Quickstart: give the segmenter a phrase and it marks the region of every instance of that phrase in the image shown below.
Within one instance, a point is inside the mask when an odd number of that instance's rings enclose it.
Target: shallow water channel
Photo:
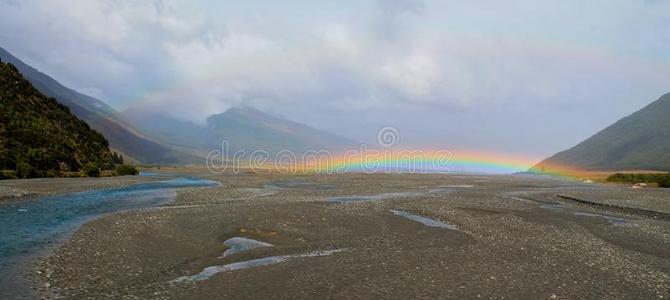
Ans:
[[[23,201],[0,203],[0,271],[0,299],[22,297],[32,298],[23,290],[31,288],[23,277],[23,271],[33,258],[42,254],[61,241],[84,223],[94,218],[105,214],[135,209],[156,207],[171,201],[175,198],[177,188],[214,186],[219,182],[189,177],[180,177],[167,180],[136,184],[123,187],[97,190],[44,197]]]

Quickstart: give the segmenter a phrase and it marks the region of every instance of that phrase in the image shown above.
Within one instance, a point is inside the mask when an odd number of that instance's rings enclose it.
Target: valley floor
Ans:
[[[670,220],[666,218],[670,207],[670,189],[632,189],[615,186],[585,185],[573,182],[526,176],[465,176],[459,175],[355,174],[295,176],[245,173],[239,174],[213,175],[202,172],[198,176],[221,181],[222,187],[181,189],[175,202],[166,206],[105,216],[86,224],[48,258],[36,263],[43,295],[73,298],[157,298],[195,299],[245,298],[478,298],[635,298],[642,299],[670,297]],[[234,237],[252,239],[274,245],[223,255],[230,248],[223,243]],[[580,203],[564,197],[583,199],[595,203],[616,204],[616,207]],[[659,212],[653,216],[639,213],[642,209]],[[621,210],[618,206],[633,206],[634,210]]]

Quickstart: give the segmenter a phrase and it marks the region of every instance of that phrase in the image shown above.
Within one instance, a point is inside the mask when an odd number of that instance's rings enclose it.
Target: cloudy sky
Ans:
[[[362,141],[374,140],[377,128],[392,125],[402,134],[402,144],[449,149],[473,149],[539,157],[567,148],[670,91],[670,0],[461,1],[443,0],[238,1],[58,0],[0,0],[0,46],[68,86],[101,99],[121,111],[130,108],[159,111],[177,118],[203,122],[207,116],[243,104]]]

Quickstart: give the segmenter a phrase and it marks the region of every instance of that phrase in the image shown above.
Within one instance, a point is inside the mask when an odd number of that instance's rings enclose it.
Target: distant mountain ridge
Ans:
[[[288,150],[300,154],[310,150],[325,150],[333,152],[346,149],[356,144],[354,141],[295,122],[272,116],[254,108],[242,106],[232,108],[223,113],[211,116],[207,119],[207,131],[209,140],[215,142],[220,145],[223,140],[229,141],[232,151],[241,150],[264,150],[270,153],[276,153],[283,150]]]
[[[205,124],[198,124],[188,121],[178,120],[158,114],[134,109],[128,110],[124,113],[133,123],[162,142],[186,151],[189,150],[203,155],[214,149],[220,149],[223,141],[227,142],[231,153],[240,150],[252,151],[263,150],[271,154],[284,150],[289,150],[299,155],[308,150],[325,150],[333,152],[346,149],[355,145],[355,141],[310,127],[310,126],[267,114],[257,109],[245,106],[231,108],[222,113],[213,115],[208,118]]]
[[[126,156],[143,163],[157,163],[162,164],[202,162],[201,158],[191,154],[183,153],[157,142],[146,136],[133,126],[113,108],[98,99],[85,95],[66,87],[47,75],[38,71],[15,57],[0,46],[0,59],[14,65],[33,86],[45,95],[55,98],[61,103],[69,107],[72,113],[103,134],[109,141],[110,146]]]
[[[88,163],[103,169],[111,169],[118,158],[113,156],[103,135],[93,130],[83,121],[74,116],[67,107],[53,98],[47,97],[34,88],[31,83],[26,80],[15,66],[0,62],[0,170],[11,170],[19,177],[33,177],[60,176],[61,172],[78,171]]]
[[[670,171],[670,92],[642,109],[620,120],[581,143],[570,149],[559,153],[543,161],[534,167],[533,170],[550,169],[554,166],[564,166],[586,170],[647,170]]]

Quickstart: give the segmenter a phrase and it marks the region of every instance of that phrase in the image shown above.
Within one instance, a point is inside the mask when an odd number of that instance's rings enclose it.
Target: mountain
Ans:
[[[47,96],[55,98],[61,103],[67,106],[73,114],[87,123],[94,129],[102,133],[109,141],[111,147],[126,156],[143,163],[182,163],[201,162],[202,160],[196,156],[178,151],[155,141],[137,130],[114,109],[98,99],[85,95],[66,87],[47,75],[38,71],[12,55],[4,49],[0,47],[0,59],[14,65],[36,89]]]
[[[158,114],[142,111],[138,109],[129,109],[123,113],[139,127],[162,142],[185,151],[190,151],[203,155],[214,149],[220,149],[223,141],[227,141],[231,155],[238,150],[246,150],[247,154],[252,151],[261,150],[274,154],[282,150],[289,150],[299,155],[308,150],[322,150],[335,151],[344,150],[357,144],[354,141],[295,122],[267,114],[257,109],[249,107],[233,107],[222,113],[210,116],[204,125],[191,122],[178,120]]]
[[[74,116],[67,107],[54,99],[46,96],[33,87],[31,83],[24,78],[16,67],[10,64],[0,62],[0,170],[14,170],[19,177],[34,177],[55,176],[64,171],[77,171],[88,163],[94,164],[104,169],[112,169],[115,159],[109,149],[107,140],[99,133],[93,130],[83,121]]]
[[[162,143],[185,152],[195,153],[197,155],[203,156],[211,150],[205,151],[209,144],[206,139],[205,130],[205,126],[190,121],[180,120],[157,112],[134,108],[129,108],[123,112],[124,116],[137,127],[151,137]]]
[[[232,151],[241,150],[264,150],[270,153],[276,153],[283,150],[288,150],[300,155],[309,150],[322,150],[337,151],[355,145],[353,141],[298,123],[272,116],[253,108],[247,107],[234,107],[223,113],[211,116],[207,120],[207,132],[209,140],[216,143],[211,145],[220,145],[223,140],[228,141]]]
[[[670,92],[642,109],[622,119],[574,147],[566,151],[561,152],[543,161],[533,168],[534,170],[550,169],[554,166],[566,166],[586,170],[647,170],[670,171]]]

